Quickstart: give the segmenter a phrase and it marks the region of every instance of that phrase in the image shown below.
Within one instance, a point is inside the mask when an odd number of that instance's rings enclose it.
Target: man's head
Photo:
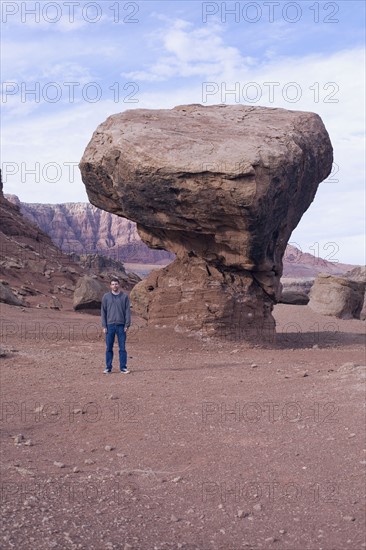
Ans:
[[[117,277],[113,277],[110,281],[110,287],[113,292],[118,292],[119,288],[119,281]]]

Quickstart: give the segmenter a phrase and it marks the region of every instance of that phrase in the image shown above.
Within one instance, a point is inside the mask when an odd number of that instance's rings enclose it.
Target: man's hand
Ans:
[[[125,325],[124,330],[126,332],[127,332],[129,328],[130,327],[126,327]]]
[[[107,328],[103,328],[102,330],[105,335],[107,332]]]

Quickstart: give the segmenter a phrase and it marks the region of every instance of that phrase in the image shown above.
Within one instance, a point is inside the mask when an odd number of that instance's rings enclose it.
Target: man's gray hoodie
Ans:
[[[102,299],[101,310],[102,327],[106,329],[108,324],[123,324],[127,327],[129,327],[131,323],[130,304],[128,295],[121,291],[118,295],[114,294],[110,290],[110,292],[105,293]]]

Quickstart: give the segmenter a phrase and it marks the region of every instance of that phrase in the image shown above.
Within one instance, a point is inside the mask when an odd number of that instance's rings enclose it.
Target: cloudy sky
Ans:
[[[88,201],[77,165],[94,130],[110,114],[136,108],[169,108],[182,103],[259,105],[317,112],[321,116],[332,140],[335,160],[331,176],[321,184],[315,200],[292,235],[291,242],[302,250],[335,261],[359,264],[365,262],[365,205],[364,106],[365,102],[364,43],[365,2],[361,1],[253,1],[231,2],[171,1],[35,1],[2,1],[1,10],[3,40],[2,55],[2,169],[5,192],[15,194],[24,202],[52,203]]]

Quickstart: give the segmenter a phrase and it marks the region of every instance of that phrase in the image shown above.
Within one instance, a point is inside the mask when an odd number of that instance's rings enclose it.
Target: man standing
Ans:
[[[119,281],[117,277],[112,277],[110,284],[111,291],[103,295],[101,309],[101,315],[103,331],[106,335],[106,366],[104,373],[111,373],[112,369],[113,353],[113,347],[116,335],[117,335],[119,347],[119,358],[120,372],[128,374],[130,372],[127,368],[127,353],[125,347],[126,337],[126,333],[131,323],[130,307],[130,303],[128,295],[121,291],[119,287]]]

